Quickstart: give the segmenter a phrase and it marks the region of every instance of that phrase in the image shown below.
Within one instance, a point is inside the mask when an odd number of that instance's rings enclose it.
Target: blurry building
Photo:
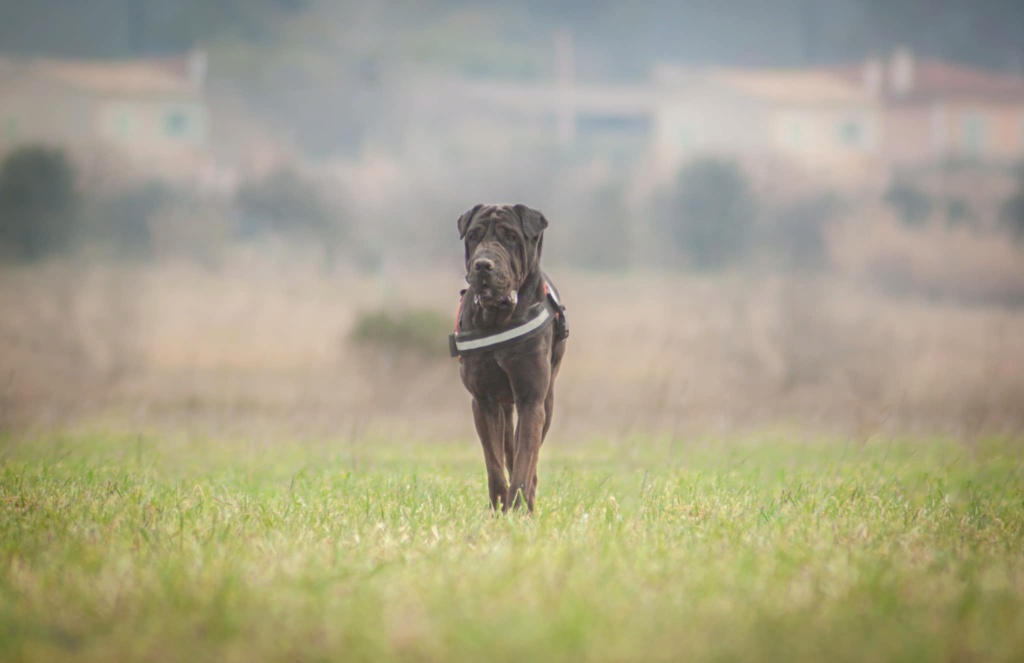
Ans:
[[[168,175],[189,175],[207,164],[209,134],[207,104],[204,98],[205,58],[200,52],[181,57],[154,59],[97,61],[45,59],[0,59],[0,155],[27,143],[40,143],[65,147],[78,157],[118,158],[146,172]]]
[[[835,68],[834,73],[851,84],[862,83],[884,108],[882,155],[887,165],[894,167],[915,166],[952,160],[965,160],[1008,165],[1024,158],[1024,78],[934,59],[916,58],[909,50],[899,50],[887,62],[876,58],[863,64]]]
[[[693,68],[665,65],[655,68],[652,78],[658,101],[654,119],[652,153],[658,170],[667,178],[692,157],[711,154],[738,158],[754,173],[791,169],[809,180],[842,187],[885,182],[894,171],[911,167],[937,166],[954,160],[1006,166],[1024,159],[1024,78],[931,59],[917,59],[907,50],[898,50],[887,62],[880,59],[829,68],[774,70]]]
[[[584,161],[603,160],[614,166],[631,166],[649,150],[655,107],[654,89],[645,85],[571,83],[552,81],[521,82],[426,76],[410,77],[406,116],[401,121],[413,143],[442,143],[448,157],[473,157],[526,148],[555,149],[564,159]]]
[[[827,72],[812,70],[768,70],[713,68],[696,69],[664,65],[656,68],[652,77],[659,99],[654,122],[652,153],[657,169],[665,176],[672,176],[684,162],[700,156],[726,156],[738,159],[754,173],[792,168],[820,184],[859,185],[872,176],[882,140],[880,104],[863,86]]]

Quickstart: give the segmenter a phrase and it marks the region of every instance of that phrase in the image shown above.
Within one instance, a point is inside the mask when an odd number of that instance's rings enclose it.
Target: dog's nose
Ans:
[[[479,272],[482,271],[490,271],[494,268],[494,263],[492,260],[485,258],[481,258],[474,261],[474,269]]]

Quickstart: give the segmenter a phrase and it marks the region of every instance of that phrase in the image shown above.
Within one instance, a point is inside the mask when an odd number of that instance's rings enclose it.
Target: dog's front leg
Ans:
[[[535,399],[517,402],[516,407],[518,415],[516,430],[516,451],[506,507],[506,512],[509,505],[517,509],[521,507],[524,500],[529,511],[533,512],[536,487],[536,475],[545,417],[543,400]]]
[[[475,424],[484,452],[490,498],[492,509],[498,510],[500,500],[507,509],[508,484],[504,468],[504,412],[500,404],[493,401],[483,401],[474,397],[473,408]]]
[[[524,501],[531,513],[534,507],[537,468],[546,420],[545,401],[550,388],[551,376],[550,351],[548,346],[542,343],[536,346],[529,352],[508,357],[499,362],[508,374],[514,397],[517,416],[515,435],[515,454],[510,480],[509,492],[504,509],[521,507]]]
[[[506,468],[510,477],[512,475],[515,457],[515,448],[513,408],[514,404],[510,402],[503,405],[504,435],[504,445]]]

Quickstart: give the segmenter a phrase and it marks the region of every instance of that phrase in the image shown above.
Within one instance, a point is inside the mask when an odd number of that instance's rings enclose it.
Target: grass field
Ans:
[[[0,660],[667,660],[1020,660],[1024,655],[1024,445],[1017,441],[988,441],[969,446],[941,440],[872,442],[865,445],[768,435],[722,441],[654,439],[547,447],[542,458],[539,506],[535,516],[492,517],[487,509],[482,465],[476,444],[412,445],[393,441],[260,443],[162,434],[135,436],[84,433],[6,439],[0,446]]]

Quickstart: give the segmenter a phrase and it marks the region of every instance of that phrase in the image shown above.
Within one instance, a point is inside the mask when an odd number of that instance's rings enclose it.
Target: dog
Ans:
[[[549,223],[542,213],[524,205],[477,205],[458,218],[458,234],[464,242],[467,289],[463,291],[456,318],[455,332],[450,338],[451,355],[460,357],[462,382],[473,398],[472,407],[475,425],[484,452],[491,508],[505,512],[525,506],[533,513],[538,482],[537,468],[540,448],[549,430],[554,406],[554,384],[565,352],[568,329],[559,295],[540,265],[544,232]],[[513,429],[513,409],[517,420]]]

